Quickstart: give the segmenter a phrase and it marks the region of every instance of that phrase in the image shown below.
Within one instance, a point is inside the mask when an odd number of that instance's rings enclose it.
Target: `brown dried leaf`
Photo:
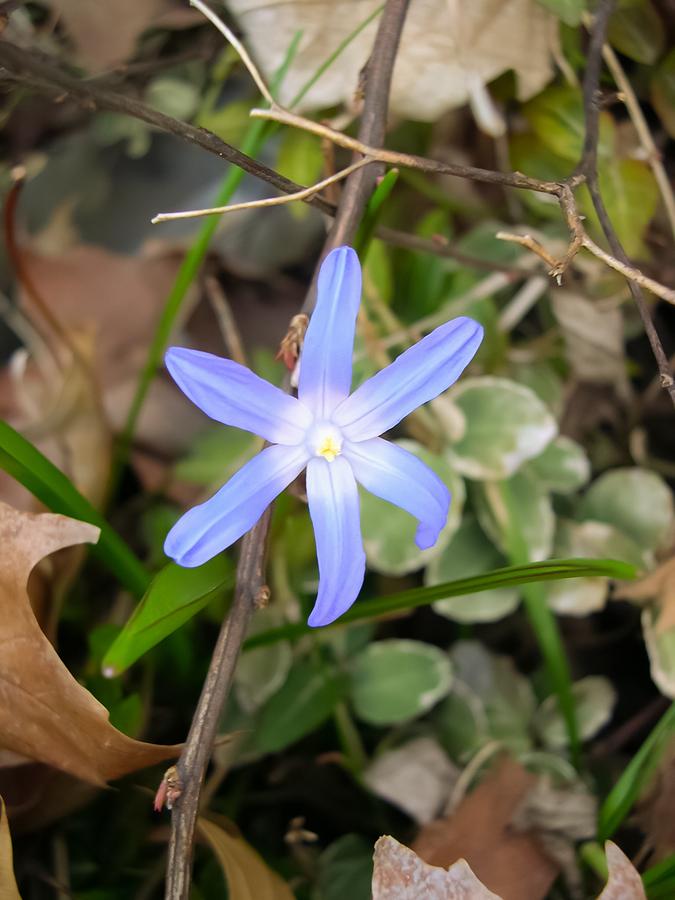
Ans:
[[[655,625],[655,632],[657,636],[675,627],[675,556],[660,565],[641,579],[621,585],[615,592],[615,598],[633,601],[642,604],[654,600],[661,609]]]
[[[117,0],[113,3],[101,2],[85,2],[81,0],[51,0],[51,6],[59,12],[69,36],[75,45],[77,58],[89,71],[101,71],[123,62],[133,53],[137,39],[151,25],[173,4],[170,0]]]
[[[605,848],[609,873],[607,884],[597,900],[647,900],[643,884],[639,874],[630,861],[617,845],[610,841],[606,841]]]
[[[0,900],[22,900],[17,887],[13,869],[13,857],[11,837],[3,798],[0,796]]]
[[[655,774],[648,789],[639,802],[636,819],[645,835],[646,845],[653,853],[653,861],[658,862],[675,852],[675,819],[672,813],[675,803],[675,742],[672,742],[666,749],[662,756]]]
[[[375,845],[372,887],[372,900],[468,900],[502,900],[498,896],[487,889],[474,874],[466,861],[461,859],[446,869],[427,864],[412,850],[388,835],[379,838]]]
[[[487,106],[483,85],[511,68],[517,74],[519,99],[525,99],[540,91],[553,76],[552,57],[558,42],[557,20],[535,0],[473,0],[470,4],[453,0],[416,0],[409,9],[394,72],[391,105],[394,113],[417,120],[434,121],[446,111],[472,100],[479,121]],[[331,55],[357,25],[376,9],[380,0],[366,0],[357,4],[350,0],[327,4],[292,2],[281,4],[261,4],[256,0],[231,0],[228,7],[237,15],[249,45],[268,77],[279,67],[297,30],[303,31],[300,47],[281,89],[281,103],[289,103],[316,69]],[[303,112],[345,103],[351,107],[361,71],[371,52],[377,22],[373,22],[350,43],[337,60],[308,93],[298,108]]]
[[[198,821],[199,831],[211,847],[224,873],[228,887],[228,897],[232,900],[294,900],[294,896],[287,884],[278,874],[271,869],[251,846],[239,836],[233,836],[212,821],[200,817]]]
[[[558,872],[556,864],[548,858],[530,834],[513,832],[511,822],[527,794],[536,783],[536,778],[516,762],[506,758],[493,768],[475,790],[464,799],[454,814],[431,823],[421,830],[412,848],[429,864],[446,867],[459,858],[466,859],[481,881],[506,900],[539,900],[546,896]]]
[[[33,613],[27,591],[27,579],[35,565],[48,554],[77,543],[96,542],[99,530],[91,525],[58,515],[22,513],[0,502],[0,647],[0,746],[27,758],[48,764],[92,783],[99,784],[176,755],[177,747],[148,744],[128,738],[109,723],[107,710],[71,675],[41,630]]]

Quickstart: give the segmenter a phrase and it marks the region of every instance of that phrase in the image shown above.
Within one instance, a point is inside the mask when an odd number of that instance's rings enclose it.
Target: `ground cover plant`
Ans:
[[[0,273],[0,898],[292,898],[307,900],[428,898],[665,898],[675,896],[673,740],[675,731],[674,284],[675,21],[669,0],[477,0],[469,5],[417,0],[344,0],[331,4],[118,0],[116,4],[9,0],[0,3],[3,244]]]

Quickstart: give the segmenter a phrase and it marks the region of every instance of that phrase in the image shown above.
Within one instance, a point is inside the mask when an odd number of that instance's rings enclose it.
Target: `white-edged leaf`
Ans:
[[[549,494],[536,479],[526,472],[522,471],[513,476],[508,483],[512,512],[527,548],[529,561],[537,561],[547,558],[551,552],[555,527],[555,518]],[[509,514],[503,502],[503,496],[500,483],[487,482],[476,485],[472,495],[479,522],[484,531],[501,551],[506,554],[506,536],[509,525]]]
[[[662,477],[651,471],[637,467],[611,469],[599,477],[590,487],[582,500],[578,510],[578,518],[600,521],[614,526],[628,536],[644,549],[655,550],[669,537],[674,525],[674,510],[672,493]]]
[[[242,655],[238,661],[234,677],[234,688],[239,704],[246,713],[253,713],[284,684],[292,663],[292,651],[289,641],[280,641],[269,646],[250,650]],[[247,637],[281,625],[285,618],[275,606],[258,610],[252,618]]]
[[[559,494],[568,494],[573,493],[582,487],[589,481],[591,473],[591,464],[582,446],[568,437],[560,435],[551,442],[540,455],[530,461],[527,465],[527,471],[531,474],[541,483],[544,488]]]
[[[446,397],[465,415],[466,427],[463,437],[451,445],[450,452],[455,470],[470,478],[496,480],[507,478],[516,472],[525,461],[538,456],[557,433],[557,425],[551,413],[535,393],[525,386],[504,378],[487,376],[463,379]]]
[[[649,557],[628,537],[616,528],[604,522],[591,521],[577,522],[570,520],[559,520],[556,535],[554,556],[564,558],[601,558],[616,559],[630,563],[642,569],[649,565]],[[561,580],[546,586],[549,604],[558,614],[584,616],[602,609],[606,603],[608,579],[602,577]]]
[[[643,610],[641,619],[644,639],[650,662],[650,670],[653,681],[661,692],[666,696],[675,699],[675,628],[660,632],[656,629],[657,612],[654,608],[650,607]]]
[[[600,676],[588,676],[574,683],[572,689],[579,732],[581,740],[588,740],[600,731],[611,719],[617,698],[616,691],[609,680]],[[551,695],[544,700],[536,712],[534,721],[537,732],[548,747],[555,748],[566,747],[569,742],[568,729],[560,712],[557,696]]]
[[[424,582],[427,586],[484,573],[505,565],[504,559],[486,536],[474,516],[470,514],[465,516],[460,526],[440,555],[432,560],[425,571]],[[433,603],[432,607],[438,614],[455,621],[469,623],[495,621],[511,613],[520,602],[517,590],[510,588],[501,588],[468,595],[447,598]]]
[[[362,720],[377,725],[387,725],[408,721],[425,713],[450,691],[452,684],[452,666],[447,655],[434,646],[422,642],[402,639],[393,639],[372,643],[355,659],[351,671],[351,695],[356,713]]]

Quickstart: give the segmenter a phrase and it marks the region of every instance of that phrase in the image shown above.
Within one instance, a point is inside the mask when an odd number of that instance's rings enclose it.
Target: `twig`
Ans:
[[[190,0],[190,5],[197,9],[214,25],[234,48],[249,72],[261,94],[271,106],[275,105],[275,100],[243,44],[226,24],[201,0]]]
[[[183,751],[177,765],[183,791],[172,812],[171,833],[167,866],[166,899],[171,900],[185,900],[189,898],[195,828],[203,779],[211,754],[221,712],[229,691],[240,650],[255,606],[265,595],[264,563],[266,540],[271,514],[270,507],[243,540],[237,571],[237,584],[231,609],[221,629]]]
[[[206,294],[216,316],[224,343],[232,360],[242,365],[247,365],[246,355],[240,333],[234,316],[226,295],[217,278],[209,274],[205,279]]]
[[[675,238],[675,198],[671,184],[662,162],[661,154],[655,144],[648,125],[637,98],[618,58],[610,46],[606,43],[603,48],[603,57],[620,92],[620,96],[624,103],[637,133],[658,186],[670,225],[673,236]]]
[[[222,708],[229,692],[236,662],[256,601],[266,589],[264,583],[264,560],[271,513],[269,508],[253,529],[245,535],[241,547],[234,601],[219,636],[185,746],[177,765],[184,791],[173,809],[165,900],[187,900],[190,888],[194,834],[204,773],[209,760]],[[366,84],[366,107],[369,95],[375,95],[381,105],[380,116],[386,117],[390,80],[402,25],[407,8],[407,0],[388,0],[380,22],[373,52],[387,60],[386,66],[373,67]],[[348,196],[349,182],[372,168],[366,167],[352,173],[342,194],[341,206]],[[350,211],[351,226],[355,231],[358,221]],[[337,221],[344,221],[345,215],[338,208]]]
[[[597,168],[597,151],[599,112],[598,96],[602,51],[604,45],[608,21],[614,7],[614,0],[601,0],[594,21],[583,88],[586,130],[582,157],[578,170],[585,178],[597,216],[614,257],[626,266],[631,267],[630,261],[619,239],[608,215],[599,187]],[[675,407],[675,381],[665,352],[653,322],[640,286],[631,278],[626,278],[629,288],[640,315],[658,367],[662,386],[668,393]]]
[[[191,125],[166,115],[129,96],[71,76],[51,61],[49,57],[35,49],[28,51],[0,39],[0,65],[10,78],[33,89],[60,99],[69,96],[90,112],[103,109],[131,116],[142,121],[155,128],[183,139],[239,167],[248,173],[265,181],[285,193],[300,191],[302,187],[233,147],[208,130]],[[334,214],[334,207],[318,197],[311,197],[306,201],[327,214]]]
[[[344,179],[357,170],[374,162],[371,158],[364,158],[336,173],[308,187],[298,191],[271,198],[266,198],[218,207],[187,211],[158,214],[151,220],[153,224],[177,219],[192,218],[252,209],[283,205],[295,201],[305,200],[315,195],[323,189]]]

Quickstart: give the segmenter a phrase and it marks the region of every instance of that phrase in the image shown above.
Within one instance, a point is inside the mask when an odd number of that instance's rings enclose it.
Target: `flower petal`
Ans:
[[[308,620],[309,625],[315,627],[329,624],[339,617],[353,604],[362,586],[365,570],[365,556],[361,538],[358,489],[350,465],[342,455],[332,462],[319,458],[312,458],[307,467],[307,493],[310,513],[315,533],[320,579],[318,594],[314,608]]]
[[[427,465],[407,450],[381,438],[376,438],[356,443],[346,443],[343,449],[344,456],[348,459],[357,481],[373,494],[401,508],[419,520],[415,542],[420,549],[427,549],[435,543],[441,530],[446,523],[450,504],[450,494],[445,484]]]
[[[217,421],[252,432],[273,443],[295,445],[303,441],[312,420],[311,414],[299,400],[288,395],[236,362],[207,353],[173,346],[167,352],[165,358],[166,365],[175,382],[187,397],[206,414]]]
[[[317,302],[306,333],[300,361],[298,396],[313,412],[317,420],[328,419],[334,408],[348,396],[351,387],[354,334],[361,293],[361,268],[354,249],[345,246],[333,250],[323,262],[318,276]]]
[[[265,449],[248,462],[210,499],[186,512],[171,529],[165,541],[164,552],[180,565],[186,567],[195,567],[204,563],[226,548],[253,527],[270,503],[305,467],[308,456],[304,447],[271,446]]]
[[[390,429],[416,408],[437,396],[453,384],[476,353],[483,336],[483,328],[472,319],[460,317],[442,325],[402,354],[393,362],[362,385],[335,410],[332,419],[342,430],[346,438],[352,441],[361,441],[375,437]]]

